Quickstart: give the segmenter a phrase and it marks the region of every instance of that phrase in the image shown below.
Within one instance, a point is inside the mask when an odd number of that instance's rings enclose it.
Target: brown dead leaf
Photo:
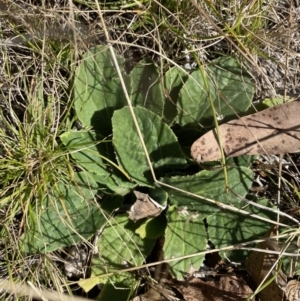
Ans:
[[[129,218],[135,222],[138,220],[145,218],[158,216],[165,208],[159,204],[149,197],[149,195],[138,191],[134,191],[134,193],[137,199],[136,199],[135,203],[131,207],[129,212]]]
[[[286,295],[287,301],[295,301],[300,300],[300,281],[296,280],[292,280],[290,281],[289,281],[286,287]]]
[[[300,152],[300,101],[290,102],[250,115],[241,118],[237,120],[233,120],[225,124],[219,126],[221,140],[221,144],[227,157],[233,157],[243,155],[279,154]],[[199,163],[207,161],[221,160],[221,154],[216,129],[213,129],[194,142],[191,148],[191,154],[195,161]]]
[[[267,274],[272,268],[278,257],[278,255],[274,254],[269,254],[261,252],[254,251],[251,252],[246,261],[246,267],[253,280],[257,286],[259,286]],[[283,271],[280,271],[275,280],[262,290],[259,294],[261,301],[282,301],[284,297],[284,288],[287,282],[287,278]],[[280,251],[276,240],[270,239],[265,241],[258,244],[258,248],[262,249]],[[275,227],[273,227],[267,237],[271,237],[275,235],[276,231]],[[269,276],[267,280],[271,279],[275,275],[276,271],[273,269]]]
[[[131,301],[168,301],[172,300],[173,296],[173,292],[164,288],[159,288],[159,285],[156,285],[156,288],[150,288],[147,292],[147,293],[134,297]]]
[[[173,280],[172,288],[174,287],[181,292],[185,300],[190,301],[239,301],[244,299],[248,297],[252,294],[252,291],[242,278],[239,278],[233,275],[234,276],[225,276],[221,277],[219,281],[218,280],[210,281],[203,281],[202,279],[194,278],[190,280],[184,281],[179,281]]]

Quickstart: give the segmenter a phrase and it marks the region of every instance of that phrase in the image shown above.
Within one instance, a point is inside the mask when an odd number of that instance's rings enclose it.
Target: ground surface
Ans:
[[[9,152],[7,145],[13,144],[22,130],[20,125],[30,124],[35,117],[28,115],[28,107],[34,97],[60,100],[53,105],[54,112],[51,116],[51,124],[46,120],[44,125],[52,135],[61,130],[60,125],[79,128],[75,122],[71,98],[73,90],[74,69],[79,63],[85,51],[95,45],[106,45],[105,30],[101,20],[99,8],[101,8],[107,31],[116,51],[127,59],[126,67],[129,71],[143,58],[151,58],[162,72],[166,72],[171,64],[165,57],[182,66],[192,68],[196,60],[194,54],[204,66],[220,56],[231,55],[238,57],[255,81],[255,93],[254,102],[273,97],[297,99],[300,94],[300,4],[296,1],[277,0],[259,5],[255,1],[245,4],[241,0],[230,4],[215,0],[212,6],[194,1],[182,1],[181,5],[171,1],[152,3],[145,1],[140,5],[136,2],[121,3],[117,1],[96,5],[95,1],[80,2],[74,1],[20,1],[0,0],[0,17],[1,25],[0,90],[2,158],[4,162],[1,166],[2,173],[0,199],[2,224],[0,257],[1,263],[1,277],[21,281],[30,274],[29,280],[35,279],[35,285],[52,290],[68,291],[63,285],[83,275],[75,275],[73,270],[66,268],[65,262],[69,263],[77,256],[87,259],[89,251],[84,246],[80,246],[81,253],[76,252],[71,247],[53,252],[47,256],[35,254],[19,256],[16,245],[26,226],[27,217],[23,215],[28,209],[29,204],[22,200],[16,205],[8,200],[14,193],[24,175],[14,174],[13,170],[19,168],[4,157]],[[298,205],[299,174],[296,166],[299,162],[298,153],[286,158],[289,164],[295,164],[294,169],[285,172],[283,182],[292,183],[294,189],[289,185],[283,186],[281,197],[283,202],[282,210],[298,218]],[[269,160],[255,164],[256,181],[251,188],[255,194],[267,196],[274,204],[278,199],[278,174],[275,172],[266,180],[260,164],[270,164]],[[193,289],[186,291],[185,283],[166,280],[168,285],[180,290],[182,295],[196,301],[201,286],[204,293],[201,300],[205,300],[207,287],[203,288],[202,280],[188,280]],[[35,152],[25,154],[15,152],[14,156],[26,157],[25,169],[31,171],[26,173],[26,182],[35,181],[30,177],[39,164],[39,157]],[[223,284],[215,289],[221,294],[231,289],[223,277]],[[75,294],[87,296],[78,286],[68,286]],[[169,294],[152,297],[148,294],[148,300],[165,300]],[[2,300],[13,300],[22,298],[3,293]],[[35,84],[38,79],[42,79],[42,96]],[[240,286],[242,293],[246,292],[248,288],[243,289],[244,281]],[[86,268],[83,276],[88,276],[90,271]],[[56,135],[51,143],[57,143]],[[39,196],[38,192],[33,192],[33,196]],[[228,296],[227,300],[237,300]],[[262,15],[254,19],[255,15]]]

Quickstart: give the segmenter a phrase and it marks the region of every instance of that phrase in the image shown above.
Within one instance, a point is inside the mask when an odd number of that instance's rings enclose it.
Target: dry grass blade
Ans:
[[[90,300],[82,297],[72,296],[72,297],[65,294],[63,294],[56,292],[52,292],[45,290],[38,289],[28,285],[24,284],[16,284],[11,281],[6,280],[4,279],[0,279],[0,286],[1,290],[5,290],[7,292],[17,295],[27,295],[38,300],[49,300],[70,301],[85,301]]]

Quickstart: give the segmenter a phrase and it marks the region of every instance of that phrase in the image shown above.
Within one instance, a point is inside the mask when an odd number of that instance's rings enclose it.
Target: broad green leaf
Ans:
[[[120,207],[123,203],[123,197],[119,195],[115,195],[103,194],[99,203],[101,205],[101,209],[109,213],[113,212],[114,210]]]
[[[67,148],[71,155],[76,161],[76,163],[83,167],[88,171],[100,175],[106,175],[107,173],[106,169],[108,164],[102,159],[105,154],[105,148],[104,144],[107,143],[99,135],[99,139],[96,134],[90,131],[71,131],[61,134],[60,138],[64,144]]]
[[[280,96],[279,97],[269,98],[264,99],[262,102],[256,103],[251,105],[247,111],[240,115],[241,117],[244,116],[250,115],[264,110],[270,108],[280,105],[284,103],[294,101],[294,99],[290,97],[286,96],[287,97]]]
[[[146,238],[151,239],[156,239],[162,235],[163,234],[166,227],[166,220],[164,215],[160,215],[156,217],[151,219],[143,220],[143,223],[136,229],[135,233],[139,235],[142,239]]]
[[[99,284],[99,281],[97,277],[90,277],[92,278],[81,279],[78,281],[78,285],[86,292],[89,292],[92,288],[98,284]]]
[[[106,145],[111,142],[105,141],[92,132],[84,131],[70,131],[61,135],[60,138],[71,154],[71,155],[78,165],[85,169],[99,186],[99,189],[104,192],[124,195],[130,192],[130,191],[135,185],[128,180],[120,171],[115,168],[111,161],[106,158]]]
[[[141,222],[135,223],[128,219],[128,214],[125,215],[118,215],[109,221],[109,225],[105,228],[101,237],[98,241],[97,247],[98,245],[99,254],[93,256],[91,264],[92,272],[92,276],[104,276],[109,272],[114,272],[121,269],[124,269],[129,266],[138,266],[144,263],[147,257],[150,253],[155,244],[156,240],[154,239],[141,239],[139,235],[135,234],[136,229],[140,226]],[[107,277],[103,277],[99,281],[106,283]]]
[[[101,291],[97,298],[97,301],[103,301],[112,300],[125,301],[129,300],[134,290],[138,285],[138,281],[133,273],[125,273],[121,274],[117,274],[110,277],[106,282],[101,289]]]
[[[133,109],[152,163],[157,175],[162,174],[173,169],[182,168],[186,167],[186,161],[175,136],[169,127],[162,121],[160,117],[144,108],[138,107]],[[124,108],[115,112],[112,119],[113,129],[113,144],[115,148],[118,162],[136,183],[144,186],[153,187],[153,181],[147,161],[128,107]]]
[[[204,222],[202,217],[197,212],[193,211],[185,210],[185,208],[177,208],[173,206],[167,211],[167,217],[168,221],[167,228],[165,233],[164,254],[165,259],[170,259],[194,254],[195,253],[206,250],[207,240],[207,236]],[[204,256],[196,256],[198,257],[193,257],[176,261],[172,261],[168,263],[172,276],[179,280],[183,280],[185,275],[191,267],[199,269],[204,259]]]
[[[295,100],[290,97],[284,97],[280,96],[282,97],[267,98],[263,100],[263,101],[256,104],[255,105],[252,112],[249,112],[249,110],[247,115],[255,113],[258,111],[260,111],[280,105],[284,103],[294,101],[292,100]]]
[[[55,250],[61,247],[73,245],[83,240],[83,238],[88,239],[92,237],[96,232],[106,221],[94,199],[97,190],[97,186],[92,178],[87,179],[86,173],[75,173],[76,182],[64,183],[58,183],[54,186],[49,188],[49,192],[43,203],[43,209],[35,216],[36,224],[35,229],[28,229],[22,240],[21,249],[23,252],[30,253],[36,252],[47,253]],[[85,184],[88,182],[90,183],[90,188]]]
[[[240,156],[233,158],[228,158],[226,161],[226,165],[231,166],[235,165],[238,166],[250,167],[255,161],[256,159],[257,161],[257,156],[242,155],[244,156]]]
[[[132,70],[130,74],[131,82],[131,90],[130,97],[133,107],[138,105],[146,108],[150,111],[162,117],[164,105],[164,98],[162,90],[161,83],[158,70],[152,61],[147,60],[141,62]]]
[[[168,198],[168,193],[167,195],[166,191],[159,187],[155,187],[154,189],[149,189],[149,195],[152,199],[163,207],[166,207]]]
[[[174,131],[174,132],[183,151],[188,159],[192,158],[191,157],[191,146],[195,140],[196,140],[205,133],[195,128],[181,128],[178,130]],[[192,163],[193,162],[195,161],[191,159]]]
[[[204,170],[192,176],[180,176],[169,178],[163,178],[162,181],[167,184],[203,197],[209,198],[222,203],[234,205],[240,207],[240,197],[245,197],[252,183],[253,174],[251,170],[244,167],[236,168],[232,167],[227,169],[227,172],[229,184],[229,190],[227,193],[225,187],[224,173],[222,169],[207,171],[209,170]],[[218,212],[220,209],[219,207],[206,201],[177,191],[170,188],[164,188],[168,193],[171,204],[179,206],[187,206],[188,210],[198,211],[203,219],[212,213]]]
[[[254,93],[254,82],[248,73],[242,69],[237,60],[231,57],[223,57],[212,62],[212,64],[205,69],[205,73],[203,76],[200,70],[194,71],[184,85],[180,92],[178,121],[180,125],[184,126],[188,124],[202,124],[210,126],[214,126],[212,117],[213,115],[209,100],[209,95],[212,99],[218,117],[229,116],[237,117],[235,114],[247,111],[252,101]],[[206,90],[206,82],[208,86]]]
[[[226,158],[226,166],[231,167],[235,166],[238,168],[243,166],[244,167],[250,167],[254,162],[257,158],[257,156],[253,156],[243,155],[245,156],[240,156],[232,158]],[[199,164],[201,167],[201,168],[210,170],[218,168],[222,168],[221,161],[208,161],[206,162],[202,162]]]
[[[177,106],[176,106],[179,96],[179,92],[184,84],[188,77],[187,73],[181,68],[174,66],[167,71],[164,76],[164,85],[166,96],[164,111],[164,117],[168,124],[172,124],[177,115]]]
[[[235,212],[231,212],[226,210],[222,210],[207,217],[208,233],[210,241],[218,248],[220,248],[261,238],[270,230],[270,224],[261,220],[258,220],[250,216],[246,216]],[[276,220],[276,214],[251,205],[249,205],[244,208],[247,212],[267,218],[267,219]],[[247,251],[240,251],[236,250],[234,251],[226,252],[227,257],[234,261],[241,261],[246,257]],[[255,202],[266,207],[270,207],[270,201],[266,199],[255,199]],[[247,204],[244,201],[243,204]]]
[[[253,156],[243,155],[244,156],[240,156],[232,158],[226,158],[226,166],[231,167],[235,166],[238,168],[243,166],[244,167],[250,167],[254,162],[257,158],[257,156]],[[204,169],[209,169],[209,170],[217,168],[222,168],[221,161],[208,161],[206,162],[201,162],[199,165]]]
[[[81,122],[86,127],[92,127],[97,133],[101,133],[105,137],[111,134],[111,118],[114,111],[122,107],[127,103],[125,97],[121,84],[108,47],[98,46],[91,49],[85,54],[81,63],[76,69],[74,83],[74,103],[77,116]],[[124,69],[125,60],[121,57],[117,56],[118,64],[122,72]],[[130,78],[125,74],[122,75],[128,87],[130,86]]]

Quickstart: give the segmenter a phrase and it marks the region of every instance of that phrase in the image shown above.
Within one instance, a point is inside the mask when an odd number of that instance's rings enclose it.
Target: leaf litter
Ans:
[[[217,130],[213,129],[194,142],[191,148],[191,154],[195,161],[199,163],[209,161],[221,160],[221,154],[220,145],[224,150],[226,157],[234,157],[244,155],[269,155],[276,154],[295,153],[300,151],[300,101],[290,102],[250,115],[234,120],[228,122],[219,126],[220,144],[218,138]]]
[[[248,257],[246,261],[246,266],[247,270],[250,274],[257,288],[264,281],[270,280],[274,278],[272,282],[263,289],[259,294],[261,301],[269,301],[267,300],[279,301],[283,299],[284,293],[284,288],[287,282],[287,278],[282,269],[280,269],[277,273],[274,267],[278,259],[278,255],[265,253],[262,252],[252,251]],[[280,251],[277,241],[273,239],[269,239],[258,244],[258,248],[266,250]],[[267,237],[272,238],[272,236],[276,235],[276,228],[272,226],[272,228],[267,235]]]

